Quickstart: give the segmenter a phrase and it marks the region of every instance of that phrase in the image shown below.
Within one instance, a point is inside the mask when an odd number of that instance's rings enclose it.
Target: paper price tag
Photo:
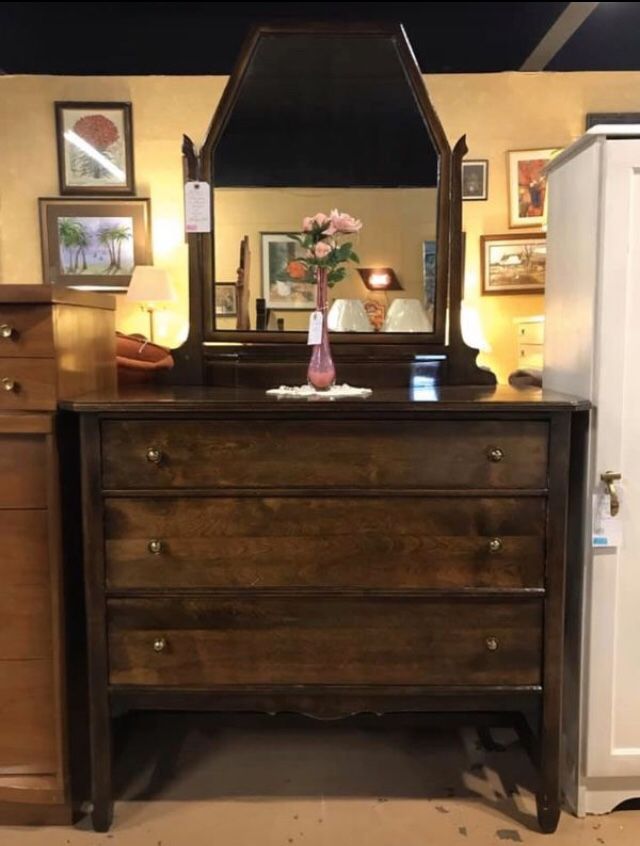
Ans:
[[[307,345],[317,345],[321,343],[322,338],[323,316],[322,312],[318,311],[313,311],[310,316]]]
[[[620,512],[613,518],[610,513],[610,498],[602,494],[593,494],[593,515],[592,548],[612,548],[621,547],[623,540],[622,521]]]
[[[211,231],[211,206],[210,187],[207,182],[197,181],[190,181],[185,184],[185,229],[187,233],[202,233]]]

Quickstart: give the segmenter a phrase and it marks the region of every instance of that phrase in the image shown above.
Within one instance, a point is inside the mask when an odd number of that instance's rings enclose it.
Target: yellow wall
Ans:
[[[197,141],[202,138],[227,79],[220,77],[0,77],[0,278],[2,282],[41,283],[40,248],[36,198],[58,195],[53,100],[130,100],[133,104],[137,193],[152,198],[153,246],[156,263],[169,269],[181,299],[176,309],[165,317],[158,336],[168,344],[179,338],[186,313],[187,259],[182,230],[181,136],[185,132]],[[445,75],[426,76],[426,84],[451,142],[466,132],[470,158],[489,158],[489,201],[464,203],[464,226],[467,233],[466,300],[479,308],[486,335],[494,351],[482,358],[503,380],[516,363],[516,346],[513,317],[541,313],[544,298],[528,296],[479,297],[479,236],[508,232],[506,150],[564,146],[582,134],[585,114],[590,111],[640,111],[640,72]],[[136,309],[119,302],[118,325],[126,331],[144,330],[146,322]]]
[[[354,246],[363,267],[389,266],[394,268],[403,287],[402,296],[423,299],[422,243],[426,239],[435,239],[437,208],[436,189],[406,189],[227,188],[215,191],[215,275],[217,281],[234,281],[238,260],[240,239],[247,234],[252,253],[250,272],[250,315],[255,328],[255,300],[262,295],[261,232],[298,232],[304,216],[320,211],[328,212],[335,207],[348,212],[365,223],[361,232],[354,237]],[[332,289],[331,297],[366,299],[375,297],[364,286],[354,265],[349,264],[347,277]],[[277,313],[285,319],[285,329],[305,329],[308,324],[308,312],[288,312]],[[218,320],[219,328],[234,328],[235,317]],[[392,299],[394,293],[389,291],[388,300]]]

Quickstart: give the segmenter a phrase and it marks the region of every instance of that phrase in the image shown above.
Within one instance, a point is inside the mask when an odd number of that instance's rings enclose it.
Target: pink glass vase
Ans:
[[[328,294],[327,267],[316,267],[316,310],[322,314],[322,327],[321,342],[313,347],[307,374],[308,383],[317,390],[327,390],[335,384],[335,368],[331,353],[327,323],[328,303]]]

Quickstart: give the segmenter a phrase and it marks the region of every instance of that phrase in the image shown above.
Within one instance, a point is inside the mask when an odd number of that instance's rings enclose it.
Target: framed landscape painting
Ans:
[[[314,310],[316,301],[316,287],[307,268],[295,260],[305,255],[304,249],[286,233],[262,232],[261,237],[262,269],[262,294],[266,302],[266,308],[282,310]]]
[[[134,176],[131,104],[126,102],[59,102],[55,103],[56,132],[60,191],[61,195],[96,195],[133,194],[135,190]]]
[[[544,293],[546,266],[546,237],[544,233],[528,233],[520,235],[513,234],[481,236],[481,245],[482,295],[490,294],[494,295]]]
[[[537,226],[546,224],[547,208],[547,179],[544,168],[559,151],[559,147],[508,152],[509,202],[510,228]]]
[[[117,290],[126,290],[135,266],[152,264],[150,240],[150,199],[85,199],[39,198],[44,283],[76,287]]]

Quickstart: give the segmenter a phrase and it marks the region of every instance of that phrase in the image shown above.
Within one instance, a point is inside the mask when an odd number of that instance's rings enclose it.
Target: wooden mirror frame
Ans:
[[[478,350],[467,347],[462,338],[460,311],[463,282],[463,256],[461,163],[467,150],[464,135],[452,150],[427,92],[422,75],[402,25],[383,23],[307,23],[255,25],[243,46],[199,151],[188,136],[183,136],[183,181],[206,181],[210,186],[211,232],[187,234],[189,258],[189,336],[175,354],[176,365],[170,381],[182,384],[259,385],[283,382],[289,372],[298,373],[301,362],[309,358],[305,332],[215,329],[213,277],[214,279],[213,154],[231,116],[252,59],[262,37],[307,34],[386,38],[393,43],[418,109],[438,156],[438,187],[436,245],[436,293],[434,332],[380,334],[342,333],[332,335],[332,351],[342,378],[353,378],[348,373],[362,373],[368,384],[408,384],[417,362],[438,361],[436,382],[450,384],[496,384],[494,374],[475,365]],[[449,308],[448,342],[446,336],[447,304]],[[381,382],[377,368],[386,370]]]

